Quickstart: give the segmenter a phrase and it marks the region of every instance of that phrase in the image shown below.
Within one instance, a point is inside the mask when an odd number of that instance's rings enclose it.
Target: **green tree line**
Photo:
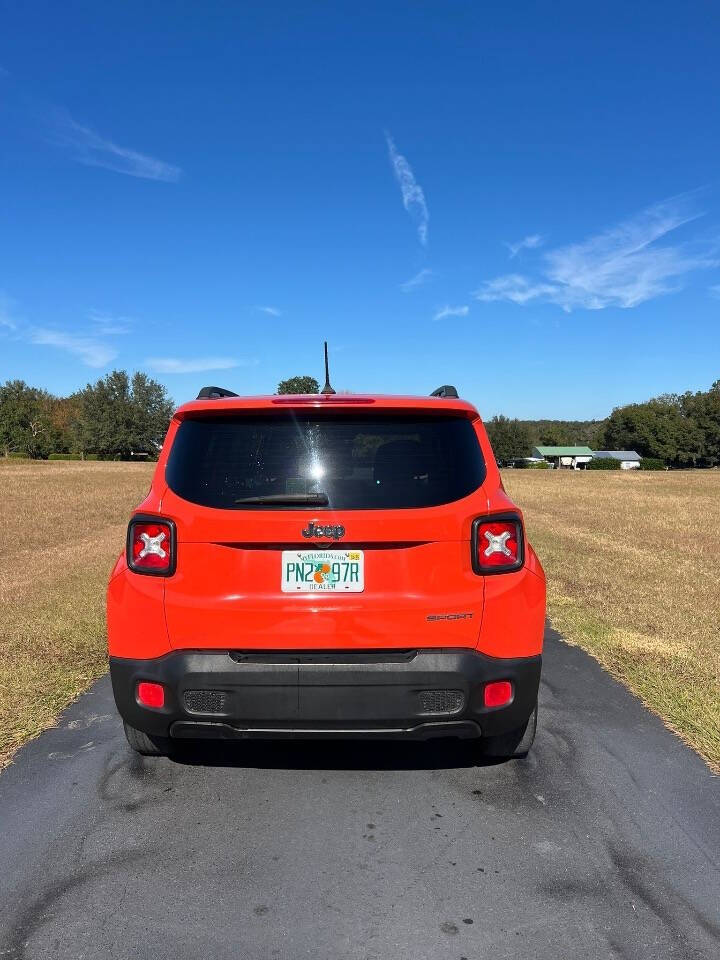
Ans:
[[[8,381],[0,386],[0,453],[5,456],[23,455],[36,459],[45,459],[52,454],[65,454],[83,457],[90,455],[103,459],[127,459],[139,455],[155,456],[163,441],[174,407],[164,386],[141,372],[129,376],[126,372],[117,370],[67,397],[59,397],[19,380]]]
[[[139,372],[130,377],[123,371],[116,371],[68,397],[58,397],[17,379],[0,385],[0,455],[20,454],[43,460],[53,453],[106,458],[127,458],[139,454],[155,455],[162,442],[174,407],[163,385]],[[720,465],[720,379],[707,391],[661,396],[642,403],[615,408],[604,421],[517,420],[498,415],[486,423],[496,457],[502,463],[529,455],[536,445],[586,445],[594,449],[635,449],[642,457],[655,459],[676,467]],[[298,377],[279,383],[278,392],[318,392],[318,383],[311,377]]]
[[[492,418],[486,424],[496,458],[502,463],[530,455],[533,447],[540,445],[586,445],[593,449],[611,449],[634,450],[645,458],[657,459],[672,467],[707,467],[720,465],[720,379],[706,391],[662,395],[646,402],[617,407],[604,421],[523,421],[499,415]]]

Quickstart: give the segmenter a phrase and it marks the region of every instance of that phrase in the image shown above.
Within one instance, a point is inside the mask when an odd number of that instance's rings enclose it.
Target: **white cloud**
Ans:
[[[55,140],[72,151],[77,161],[85,165],[101,167],[119,173],[138,178],[169,182],[178,182],[182,172],[179,167],[131,149],[119,146],[112,141],[101,136],[92,129],[77,122],[65,111],[57,111],[54,122]]]
[[[684,243],[658,243],[663,237],[700,216],[691,209],[691,195],[684,195],[653,205],[618,225],[578,243],[559,247],[544,254],[540,276],[530,277],[518,274],[502,275],[484,283],[474,296],[483,301],[508,301],[521,304],[536,300],[554,303],[569,312],[576,308],[599,310],[608,307],[630,308],[657,297],[680,289],[684,277],[691,271],[718,264],[717,251],[706,245],[704,249]]]
[[[279,317],[282,315],[282,311],[278,308],[271,306],[258,306],[257,309],[262,312],[270,316],[275,317]]]
[[[538,234],[525,236],[522,240],[514,243],[504,242],[510,253],[510,258],[513,259],[518,253],[524,249],[534,249],[542,245],[544,238]]]
[[[132,320],[126,317],[113,317],[92,311],[88,315],[88,324],[85,331],[72,332],[32,325],[11,315],[12,301],[0,292],[0,327],[13,332],[16,339],[40,346],[51,346],[77,357],[86,365],[94,368],[107,366],[118,355],[117,350],[103,342],[103,337],[130,332]]]
[[[543,283],[534,283],[519,274],[507,274],[486,282],[480,290],[475,293],[476,298],[483,301],[507,300],[521,305],[540,297],[552,298],[557,289],[554,285]]]
[[[117,351],[91,337],[73,334],[42,328],[37,328],[30,331],[29,341],[35,344],[52,346],[79,357],[86,366],[97,368],[107,366],[117,355]]]
[[[423,285],[434,275],[432,270],[428,268],[422,268],[417,274],[407,281],[400,284],[400,289],[404,292],[410,292],[420,286]]]
[[[231,369],[240,366],[247,366],[252,365],[253,361],[239,361],[229,357],[209,357],[189,359],[185,359],[170,357],[157,357],[145,359],[145,364],[149,369],[159,373],[179,374],[205,372],[207,371]]]
[[[433,319],[438,321],[452,317],[464,317],[468,315],[469,307],[465,305],[454,307],[447,305],[437,311]]]
[[[114,316],[95,311],[91,311],[88,317],[92,325],[94,332],[99,336],[111,336],[128,334],[132,330],[134,321],[130,317],[122,316]]]
[[[398,152],[390,135],[386,134],[389,156],[392,167],[401,189],[403,204],[406,210],[416,222],[420,242],[423,246],[427,246],[429,214],[423,191],[417,182],[411,167],[405,157]]]
[[[0,327],[4,327],[8,330],[13,331],[17,329],[17,323],[12,314],[12,301],[1,292],[0,293]]]

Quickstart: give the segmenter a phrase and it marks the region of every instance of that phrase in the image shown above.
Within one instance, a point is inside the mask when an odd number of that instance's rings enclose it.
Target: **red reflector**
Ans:
[[[163,685],[153,682],[139,682],[137,686],[137,696],[140,704],[146,707],[157,708],[163,708],[165,698]]]
[[[492,682],[486,685],[484,691],[484,705],[487,707],[497,707],[505,705],[511,701],[512,697],[512,684],[508,681]]]
[[[173,547],[171,526],[168,522],[139,520],[130,522],[128,541],[128,559],[131,569],[140,572],[164,574],[171,572]]]

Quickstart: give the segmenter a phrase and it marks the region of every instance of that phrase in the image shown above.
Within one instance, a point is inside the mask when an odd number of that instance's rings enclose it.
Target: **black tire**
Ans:
[[[480,742],[480,752],[483,757],[494,758],[525,758],[532,746],[535,738],[537,723],[538,707],[536,702],[534,709],[525,724],[506,734],[495,736],[483,737]]]
[[[151,737],[147,734],[133,727],[124,721],[123,724],[125,735],[128,743],[135,752],[143,756],[154,757],[164,756],[168,754],[169,750],[169,742],[166,738],[156,737]]]

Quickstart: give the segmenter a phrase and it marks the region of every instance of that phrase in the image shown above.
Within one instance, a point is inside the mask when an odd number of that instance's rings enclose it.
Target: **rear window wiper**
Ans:
[[[323,506],[328,505],[329,501],[327,494],[323,493],[291,493],[289,494],[277,494],[253,496],[236,499],[235,503],[241,505],[257,505],[268,504],[287,505],[303,504]]]

